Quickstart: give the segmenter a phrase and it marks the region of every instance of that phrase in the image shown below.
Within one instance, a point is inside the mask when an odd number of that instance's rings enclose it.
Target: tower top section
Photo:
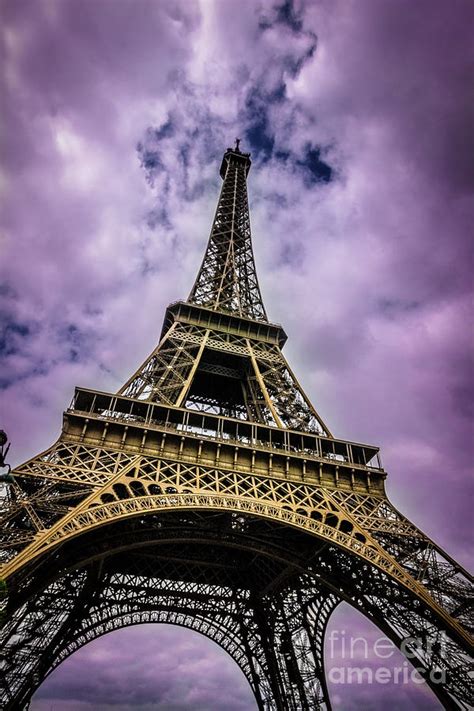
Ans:
[[[220,172],[223,183],[208,243],[202,264],[187,302],[204,306],[220,312],[225,312],[260,321],[267,321],[257,277],[252,246],[246,180],[251,165],[250,154],[240,152],[240,139],[236,139],[235,147],[227,149],[223,157]]]
[[[225,179],[228,166],[231,161],[245,166],[246,176],[248,175],[251,166],[250,153],[242,153],[240,150],[240,139],[236,137],[234,148],[227,148],[227,149],[223,157],[220,169],[220,175],[222,179]]]

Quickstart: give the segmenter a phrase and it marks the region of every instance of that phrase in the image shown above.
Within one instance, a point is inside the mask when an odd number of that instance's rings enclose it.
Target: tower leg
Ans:
[[[1,674],[2,686],[1,695],[5,700],[4,711],[17,711],[27,706],[33,694],[46,675],[60,648],[80,619],[87,614],[90,598],[94,588],[96,579],[95,568],[88,571],[70,573],[48,587],[16,610],[6,622],[1,630],[0,645],[3,649]]]
[[[339,601],[335,596],[324,591],[314,590],[302,590],[298,586],[262,600],[254,601],[255,616],[259,626],[268,672],[268,678],[272,688],[274,703],[273,708],[286,711],[312,711],[316,709],[327,711],[331,709],[327,687],[324,675],[324,663],[323,658],[325,629],[330,615]]]
[[[436,615],[432,608],[425,605],[395,579],[376,568],[363,565],[357,558],[335,548],[328,547],[320,552],[319,558],[315,563],[316,568],[325,570],[325,580],[329,590],[344,591],[344,598],[365,615],[396,645],[413,665],[446,709],[470,709],[474,703],[474,685],[470,675],[472,668],[469,652]]]

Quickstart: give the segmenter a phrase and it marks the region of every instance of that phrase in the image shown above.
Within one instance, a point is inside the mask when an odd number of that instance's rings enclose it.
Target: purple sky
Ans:
[[[471,0],[326,0],[280,4],[267,0],[169,0],[2,0],[3,51],[2,212],[0,314],[3,324],[0,345],[1,426],[12,438],[11,462],[16,464],[50,445],[60,432],[61,414],[77,385],[115,392],[156,344],[166,303],[187,296],[202,258],[219,190],[218,170],[223,150],[239,135],[254,161],[249,180],[254,245],[264,301],[271,319],[284,325],[290,337],[285,352],[318,410],[336,435],[381,445],[391,501],[462,563],[470,566],[472,487],[468,469],[472,455],[472,226],[474,222],[474,79],[474,5]],[[218,691],[224,689],[228,711],[251,711],[253,702],[239,670],[214,644],[183,630],[144,627],[122,631],[98,640],[69,659],[44,686],[32,709],[81,709],[221,709]],[[419,687],[395,687],[334,689],[335,710],[370,709],[367,694],[392,708],[437,709],[439,704]],[[374,630],[343,608],[332,625]],[[156,675],[137,656],[154,660]],[[137,687],[132,698],[124,679]]]

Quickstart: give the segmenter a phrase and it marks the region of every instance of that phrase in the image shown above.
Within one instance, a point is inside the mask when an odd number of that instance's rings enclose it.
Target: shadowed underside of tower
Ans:
[[[72,652],[103,633],[138,622],[170,622],[201,631],[228,651],[246,674],[260,710],[330,709],[323,657],[325,626],[335,606],[344,599],[365,614],[397,645],[411,636],[405,651],[446,708],[468,708],[473,701],[469,672],[472,624],[469,605],[473,578],[393,507],[386,495],[378,447],[335,438],[309,400],[281,352],[287,338],[283,329],[266,318],[252,251],[247,191],[250,157],[236,146],[225,152],[220,172],[223,183],[205,255],[189,298],[168,306],[158,346],[116,394],[77,388],[64,417],[62,435],[50,449],[16,468],[2,519],[2,576],[7,579],[9,595],[3,632],[2,695],[5,709],[22,709],[45,677]]]

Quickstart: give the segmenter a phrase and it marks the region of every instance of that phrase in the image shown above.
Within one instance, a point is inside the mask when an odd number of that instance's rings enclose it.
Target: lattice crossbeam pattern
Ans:
[[[270,711],[274,709],[328,709],[329,705],[321,654],[327,620],[338,599],[334,596],[311,589],[295,590],[293,586],[286,589],[276,598],[265,597],[258,600],[248,591],[215,584],[182,581],[176,578],[193,577],[190,570],[183,577],[183,563],[173,566],[170,560],[167,565],[168,578],[156,577],[141,564],[139,553],[134,567],[140,567],[140,572],[116,572],[108,563],[91,565],[79,575],[69,574],[49,586],[43,594],[29,599],[9,622],[9,656],[3,670],[11,698],[20,698],[28,689],[33,678],[36,685],[74,651],[105,633],[133,624],[156,622],[181,625],[200,632],[222,646],[243,670],[254,692],[259,709]],[[49,655],[43,655],[46,641]],[[29,654],[23,654],[26,644]]]
[[[426,664],[433,662],[433,649],[442,648],[441,668],[449,668],[450,675],[464,696],[470,692],[464,679],[467,669],[462,643],[469,638],[469,579],[462,570],[448,559],[417,529],[394,510],[384,497],[358,494],[333,487],[240,473],[235,471],[144,457],[134,457],[119,451],[89,450],[83,446],[63,450],[75,465],[71,478],[77,484],[94,459],[98,462],[103,483],[66,516],[58,517],[57,524],[36,533],[33,541],[11,562],[15,566],[54,550],[57,545],[106,523],[159,511],[186,509],[193,510],[230,510],[260,516],[305,530],[374,565],[387,577],[380,586],[382,592],[393,580],[418,598],[418,603],[406,603],[406,592],[402,607],[392,600],[390,606],[383,600],[383,621],[387,622],[397,614],[392,630],[413,636],[422,630],[428,649],[421,660]],[[455,636],[448,644],[439,645],[446,632]],[[59,457],[45,455],[45,469]],[[423,568],[416,566],[416,556],[423,556]],[[378,602],[381,594],[370,598],[370,606]],[[367,597],[363,609],[370,609]]]
[[[160,403],[187,407],[290,429],[314,432],[329,436],[329,430],[314,408],[295,377],[278,344],[268,342],[262,339],[237,337],[224,330],[203,328],[176,320],[169,328],[157,348],[121,390],[120,394],[133,398],[152,400]]]
[[[250,156],[239,151],[229,149],[224,156],[221,173],[224,179],[205,255],[197,278],[189,297],[190,302],[260,320],[267,320],[258,282],[252,248],[247,190],[247,174],[250,167]]]

